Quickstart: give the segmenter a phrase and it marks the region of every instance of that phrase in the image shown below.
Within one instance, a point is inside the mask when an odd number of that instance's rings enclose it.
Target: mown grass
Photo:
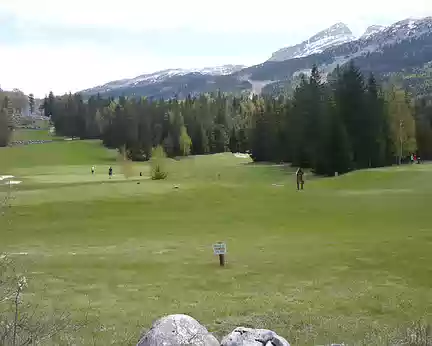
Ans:
[[[18,128],[20,129],[15,129],[12,133],[12,141],[18,141],[41,140],[57,140],[62,139],[64,138],[54,135],[56,134],[51,134],[47,128],[41,129],[24,129]]]
[[[286,166],[257,164],[226,154],[170,160],[168,165],[169,175],[166,181],[151,181],[148,177],[148,166],[144,163],[133,164],[133,176],[127,180],[122,174],[123,167],[115,152],[105,150],[95,141],[53,143],[0,150],[1,174],[15,174],[23,183],[14,188],[13,206],[0,221],[1,251],[9,252],[28,268],[32,291],[47,286],[47,297],[58,307],[72,307],[75,317],[88,308],[106,327],[98,336],[99,344],[122,344],[120,335],[128,333],[137,338],[141,327],[148,327],[154,319],[169,313],[187,313],[201,321],[220,337],[239,325],[270,328],[284,336],[294,345],[314,345],[335,342],[364,345],[385,345],[388,339],[414,321],[432,322],[432,231],[430,213],[432,198],[432,166],[427,164],[357,172],[336,178],[317,179],[307,175],[306,191],[296,192],[293,170]],[[227,268],[220,268],[210,246],[217,241],[227,241]],[[112,164],[116,176],[109,181],[107,171]],[[90,174],[91,164],[96,164],[96,176]]]

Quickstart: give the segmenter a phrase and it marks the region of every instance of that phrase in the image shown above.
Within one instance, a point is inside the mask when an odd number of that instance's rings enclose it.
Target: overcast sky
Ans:
[[[0,0],[0,86],[4,89],[19,88],[27,93],[33,92],[38,97],[44,96],[49,90],[60,93],[77,91],[113,80],[130,77],[167,68],[179,68],[204,67],[231,63],[250,65],[259,63],[269,58],[272,52],[282,47],[297,43],[337,22],[345,22],[356,35],[361,35],[369,25],[378,24],[386,25],[410,17],[418,18],[432,15],[432,0],[395,1],[391,0],[366,0],[351,2],[344,0],[268,0],[264,1],[242,0],[219,0],[215,1],[195,0],[121,0]]]

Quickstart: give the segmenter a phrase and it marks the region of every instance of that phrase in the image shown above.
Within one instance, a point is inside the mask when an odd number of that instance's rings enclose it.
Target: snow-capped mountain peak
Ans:
[[[189,74],[197,74],[218,76],[219,75],[228,75],[232,73],[236,72],[246,67],[242,65],[224,65],[220,66],[188,69],[184,69],[180,68],[174,69],[170,69],[154,72],[155,73],[145,74],[125,81],[129,84],[135,84],[146,81],[151,82],[159,81],[170,77],[177,76],[181,76]]]
[[[272,54],[272,56],[268,61],[282,61],[299,58],[318,53],[320,53],[329,48],[355,40],[355,37],[345,23],[337,23],[311,37],[307,40],[294,46],[283,48]]]
[[[386,29],[386,27],[381,25],[372,25],[367,28],[365,32],[361,37],[361,39],[365,39],[380,32],[381,32]]]
[[[351,31],[347,25],[343,23],[337,23],[311,37],[308,41],[311,42],[316,42],[323,39],[328,38],[334,38],[340,36],[351,36],[353,35]]]
[[[416,38],[428,33],[432,32],[432,16],[420,19],[410,18],[400,21],[371,33],[367,35],[367,31],[361,38],[362,41],[368,44],[376,47],[386,45],[392,45],[403,40]]]

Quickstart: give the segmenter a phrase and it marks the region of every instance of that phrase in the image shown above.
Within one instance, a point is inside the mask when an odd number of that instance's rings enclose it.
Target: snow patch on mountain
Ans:
[[[420,19],[410,18],[397,22],[390,26],[384,28],[368,35],[363,35],[357,42],[370,52],[374,50],[381,49],[382,47],[396,44],[401,41],[415,39],[425,34],[428,34],[432,32],[432,16]]]
[[[338,23],[313,36],[307,40],[297,45],[283,48],[272,54],[272,56],[268,61],[283,61],[291,59],[305,57],[314,54],[320,53],[329,48],[343,44],[355,40],[355,37],[349,28],[343,23]]]
[[[137,86],[161,82],[176,76],[184,76],[190,74],[197,74],[213,76],[229,75],[246,67],[243,65],[222,65],[222,66],[187,69],[170,69],[159,71],[153,73],[141,75],[130,79],[125,79],[114,81],[89,89],[84,90],[83,92],[106,92],[114,89]]]
[[[361,39],[366,39],[370,37],[371,36],[383,31],[387,27],[380,25],[372,25],[367,28],[365,32],[360,38]]]

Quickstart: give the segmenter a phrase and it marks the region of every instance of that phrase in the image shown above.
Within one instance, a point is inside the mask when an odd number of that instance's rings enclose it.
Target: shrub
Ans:
[[[165,152],[162,146],[158,146],[155,148],[153,148],[150,161],[151,167],[151,178],[154,180],[161,180],[166,179],[168,174],[165,167],[166,157],[167,157]]]

